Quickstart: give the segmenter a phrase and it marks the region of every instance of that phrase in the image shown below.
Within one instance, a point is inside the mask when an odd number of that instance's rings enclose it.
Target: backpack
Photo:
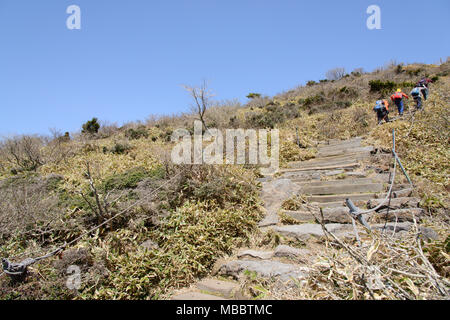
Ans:
[[[394,95],[394,99],[402,99],[403,97],[403,96],[402,92],[396,92]]]
[[[414,97],[416,97],[420,95],[420,89],[417,87],[416,87],[411,91],[411,95]]]
[[[378,110],[382,110],[383,106],[383,102],[382,100],[378,100],[377,102],[376,100],[376,104],[373,110],[377,111]]]

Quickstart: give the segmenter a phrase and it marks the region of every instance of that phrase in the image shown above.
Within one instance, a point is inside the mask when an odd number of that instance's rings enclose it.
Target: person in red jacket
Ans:
[[[409,97],[404,93],[403,93],[401,89],[397,89],[397,92],[395,93],[391,96],[391,100],[394,102],[398,109],[399,115],[401,116],[403,115],[404,107],[403,98],[409,99]]]

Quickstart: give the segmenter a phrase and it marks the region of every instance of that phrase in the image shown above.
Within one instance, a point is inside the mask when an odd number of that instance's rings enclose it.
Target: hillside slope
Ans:
[[[1,280],[0,296],[4,299],[155,299],[169,297],[173,290],[188,286],[209,275],[219,259],[232,255],[240,248],[259,244],[278,246],[277,235],[257,228],[265,212],[260,196],[259,169],[253,166],[176,166],[170,161],[171,133],[178,128],[192,129],[193,113],[122,126],[103,126],[97,134],[72,133],[72,139],[62,135],[50,138],[36,136],[16,137],[3,141],[0,151],[0,208],[1,256],[15,262],[43,255],[66,243],[74,241],[63,253],[33,265],[25,281],[13,284],[5,274]],[[252,99],[246,106],[228,105],[211,108],[206,114],[207,125],[221,129],[231,128],[279,128],[281,135],[281,164],[286,167],[291,163],[316,158],[319,142],[364,137],[367,143],[381,150],[390,151],[392,129],[396,130],[397,150],[416,187],[416,192],[429,219],[424,224],[439,233],[439,240],[427,244],[424,252],[439,274],[448,281],[449,230],[448,226],[449,190],[449,150],[450,61],[439,66],[423,65],[394,66],[372,73],[352,73],[340,80],[311,83],[271,98],[265,97]],[[372,109],[375,100],[388,97],[398,86],[408,93],[422,75],[434,78],[430,97],[425,103],[425,111],[414,113],[411,100],[404,118],[378,127]],[[67,269],[73,265],[79,266],[82,282],[76,291],[67,287]],[[312,288],[321,294],[310,294],[314,298],[334,298],[332,292]],[[381,156],[375,166],[389,168],[389,162]],[[247,285],[255,285],[259,280],[250,276]],[[371,298],[367,296],[337,295],[348,298]],[[412,290],[421,283],[405,284]],[[396,114],[395,107],[391,107],[392,116]],[[291,298],[305,298],[294,294]],[[104,222],[100,228],[89,231]]]

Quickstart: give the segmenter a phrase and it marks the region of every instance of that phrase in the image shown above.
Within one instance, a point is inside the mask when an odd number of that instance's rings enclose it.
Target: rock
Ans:
[[[187,292],[189,293],[185,293],[177,295],[172,297],[171,300],[226,300],[224,298],[212,295],[200,293],[201,292]]]
[[[439,239],[439,235],[433,229],[421,226],[419,228],[420,234],[421,232],[420,236],[421,238],[427,241],[432,240],[437,240]]]
[[[301,249],[295,248],[285,245],[280,245],[275,249],[274,256],[277,257],[281,257],[292,258],[308,256],[311,254],[311,251],[307,249]]]
[[[412,223],[408,222],[402,222],[398,223],[392,222],[390,222],[385,225],[384,223],[383,223],[372,225],[371,226],[372,229],[376,230],[380,230],[382,231],[384,229],[393,232],[395,227],[395,233],[401,232],[404,231],[409,231],[412,225]]]
[[[150,240],[148,240],[144,242],[141,244],[141,248],[142,247],[148,250],[159,249],[159,245],[154,242]]]
[[[219,270],[219,274],[235,277],[233,278],[238,279],[242,272],[246,270],[257,273],[260,277],[267,278],[272,278],[276,277],[282,280],[289,280],[290,278],[301,279],[306,277],[309,271],[309,269],[305,267],[301,267],[296,265],[283,263],[276,261],[264,260],[260,261],[242,260],[235,260],[222,265]]]
[[[425,213],[423,209],[419,208],[410,208],[406,209],[403,209],[391,210],[390,209],[389,214],[386,218],[387,209],[384,209],[379,211],[372,216],[369,221],[373,219],[374,218],[382,221],[387,219],[389,222],[396,221],[397,218],[399,222],[405,222],[407,221],[412,222],[413,220],[413,215],[417,218],[415,219],[420,219]]]
[[[409,222],[402,222],[400,223],[390,222],[386,224],[386,229],[390,231],[394,231],[394,226],[395,228],[395,233],[406,234],[410,231],[413,226],[413,223]],[[420,237],[425,240],[437,240],[439,239],[439,235],[432,229],[427,227],[421,226],[419,226]],[[370,226],[374,229],[383,230],[384,226],[384,224],[377,224]]]
[[[238,254],[238,258],[253,258],[262,260],[266,260],[272,258],[273,254],[273,252],[263,251],[250,250],[247,250],[243,251]]]
[[[420,199],[416,198],[407,197],[404,197],[400,198],[392,198],[389,207],[392,209],[400,209],[409,207],[412,208],[417,208],[420,202]],[[385,199],[372,199],[367,202],[367,205],[369,209],[371,209],[376,207]],[[387,208],[387,202],[379,209],[383,209]]]
[[[413,191],[413,189],[411,188],[406,188],[408,189],[404,189],[396,191],[395,191],[392,193],[394,198],[397,198],[410,197]]]
[[[263,185],[261,196],[264,202],[264,207],[266,211],[266,215],[259,225],[260,227],[264,227],[277,224],[279,222],[278,211],[285,200],[289,199],[293,195],[295,190],[294,185],[292,181],[288,179],[277,179],[269,182],[264,182]]]
[[[205,279],[197,283],[197,288],[200,290],[205,291],[209,293],[218,294],[226,298],[231,298],[239,288],[239,284],[227,281],[223,281],[215,279]]]

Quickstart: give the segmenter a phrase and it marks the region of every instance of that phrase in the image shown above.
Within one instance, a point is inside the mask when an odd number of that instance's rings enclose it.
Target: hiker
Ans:
[[[417,85],[424,84],[428,89],[429,84],[433,82],[431,79],[425,77],[421,79],[417,84]]]
[[[429,90],[427,84],[423,83],[420,83],[420,82],[415,86],[419,88],[421,94],[422,94],[425,101],[427,100]]]
[[[391,100],[394,102],[398,109],[399,115],[401,116],[403,115],[404,107],[403,98],[409,99],[409,97],[404,93],[403,93],[401,89],[397,89],[397,92],[395,93],[391,96]]]
[[[422,108],[422,100],[421,95],[423,87],[415,86],[417,87],[413,88],[410,94],[413,98],[416,103],[416,106],[417,110],[423,109]]]
[[[388,106],[389,108],[389,104],[387,100],[382,100],[382,98],[381,98],[375,102],[377,103],[373,109],[377,114],[377,120],[379,125],[381,124],[384,119],[387,122],[389,122],[389,116],[388,118],[389,111]]]

